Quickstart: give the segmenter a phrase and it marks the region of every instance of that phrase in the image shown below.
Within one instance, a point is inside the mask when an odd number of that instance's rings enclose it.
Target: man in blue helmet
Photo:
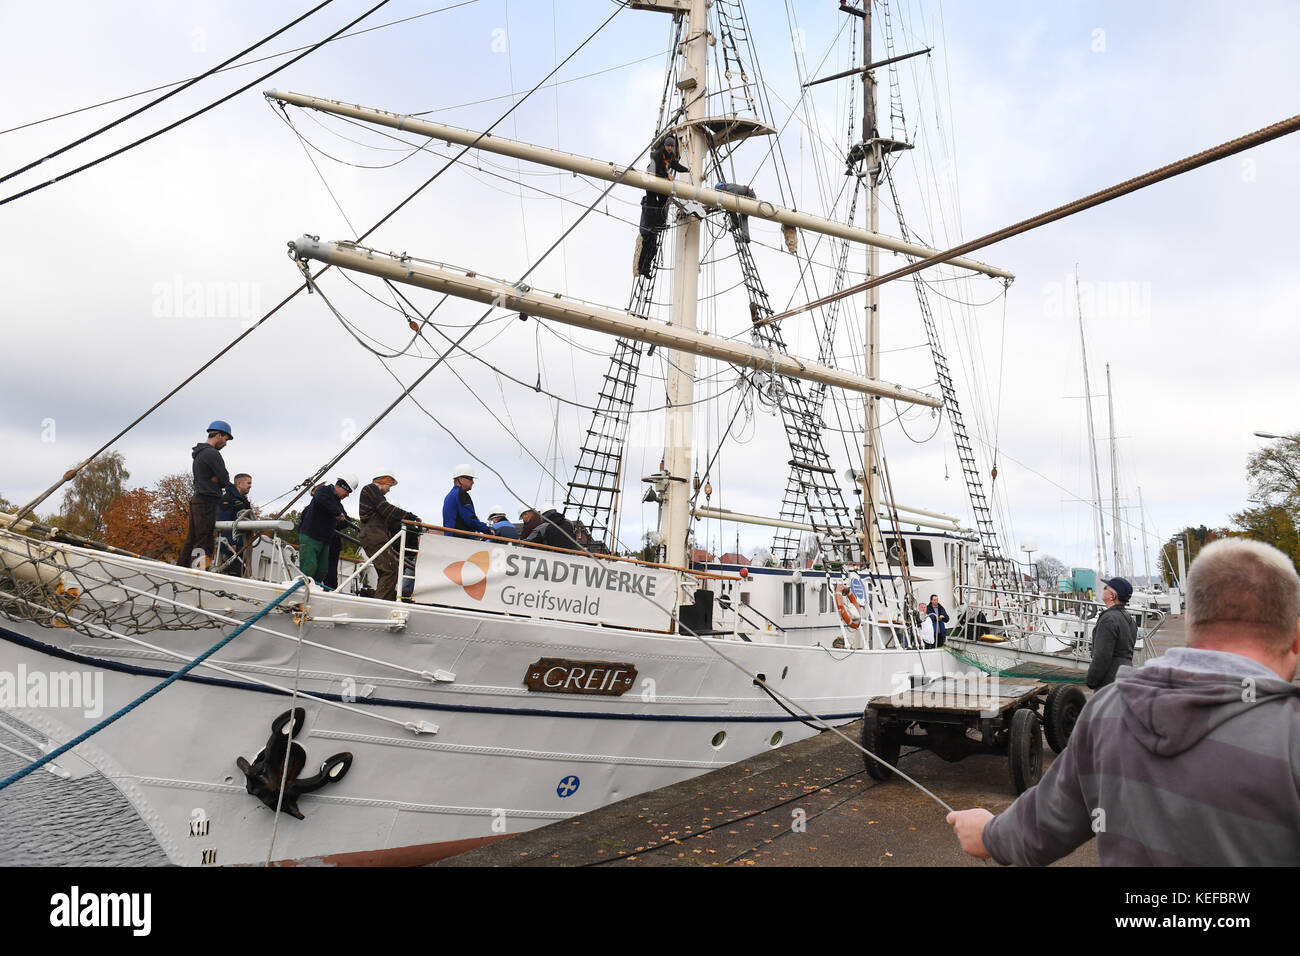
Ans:
[[[215,525],[223,491],[231,481],[220,452],[233,437],[230,424],[222,420],[215,420],[208,427],[206,441],[195,445],[192,450],[194,493],[190,501],[190,517],[187,537],[176,562],[178,566],[205,569],[209,566],[213,553]]]

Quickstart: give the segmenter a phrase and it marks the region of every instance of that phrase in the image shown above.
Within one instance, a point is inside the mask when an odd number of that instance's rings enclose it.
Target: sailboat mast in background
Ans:
[[[1076,306],[1079,322],[1088,438],[1094,495],[1094,511],[1096,522],[1096,551],[1097,569],[1100,575],[1104,570],[1104,542],[1105,538],[1095,437],[1091,397],[1090,383],[1087,366],[1087,354],[1079,292],[1078,270],[1076,265]]]

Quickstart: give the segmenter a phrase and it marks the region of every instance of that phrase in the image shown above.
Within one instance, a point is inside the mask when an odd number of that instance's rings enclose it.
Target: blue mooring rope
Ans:
[[[133,710],[193,669],[271,611],[306,582],[300,578],[252,617],[240,625],[226,637],[154,687],[80,735],[33,763],[0,781],[0,791],[60,756]]]

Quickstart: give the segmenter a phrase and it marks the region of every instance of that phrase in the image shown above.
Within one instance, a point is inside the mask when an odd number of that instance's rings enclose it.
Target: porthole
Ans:
[[[777,729],[771,736],[768,743],[769,746],[774,748],[780,745],[783,738],[783,732]]]
[[[721,749],[725,743],[727,735],[725,731],[718,731],[713,737],[711,742],[714,749]]]

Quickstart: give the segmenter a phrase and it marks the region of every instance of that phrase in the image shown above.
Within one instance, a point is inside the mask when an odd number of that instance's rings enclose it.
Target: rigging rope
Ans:
[[[152,107],[189,88],[204,79],[215,74],[232,63],[283,33],[334,1],[324,0],[322,2],[274,32],[203,73],[188,80],[181,85],[141,106],[127,114],[27,164],[0,177],[1,184],[47,161],[54,158],[127,121]]]
[[[261,326],[307,287],[306,282],[296,288],[247,329],[239,335],[85,459],[70,469],[57,481],[16,513],[15,521],[23,518],[91,462]],[[525,101],[566,64],[606,27],[624,7],[620,6],[556,67],[508,110],[421,185],[374,223],[357,241],[363,241],[384,224],[436,180]],[[332,267],[326,265],[313,275],[317,278]]]
[[[781,314],[767,318],[765,322],[777,322],[819,306],[915,273],[1020,234],[1078,213],[1208,164],[1300,130],[1300,114],[1291,117],[1122,182],[954,247],[821,299],[810,302]]]
[[[35,126],[169,88],[202,77],[189,77],[171,82],[32,121],[0,131],[0,135]],[[353,32],[340,35],[337,39],[348,39],[478,2],[480,0],[462,0],[460,2]],[[312,45],[308,44],[229,66],[211,72],[224,72],[242,68],[308,49]]]
[[[336,38],[342,33],[387,4],[391,0],[380,0],[377,4],[323,40],[313,45],[309,49],[244,86],[197,110],[149,134],[125,145],[99,158],[0,200],[1,206],[39,191],[96,166],[170,131],[224,103],[285,69]]]

